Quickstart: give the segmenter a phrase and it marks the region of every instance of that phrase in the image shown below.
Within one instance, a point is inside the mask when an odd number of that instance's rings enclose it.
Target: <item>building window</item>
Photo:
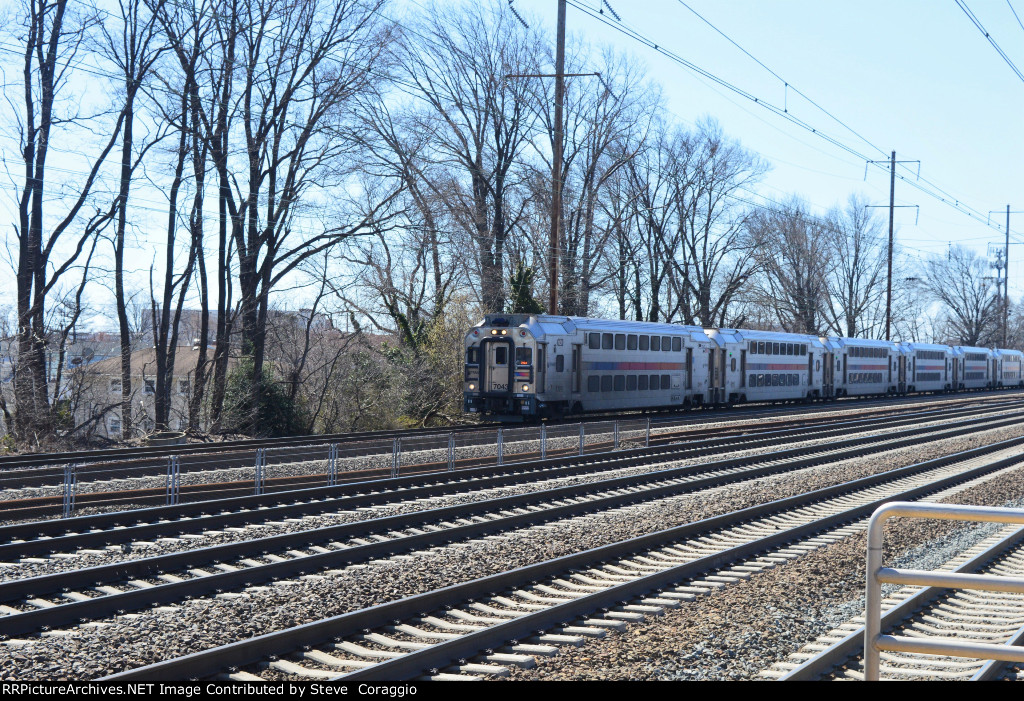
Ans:
[[[108,430],[111,435],[119,435],[121,431],[121,422],[119,417],[111,417],[108,421]]]
[[[144,394],[150,395],[155,393],[155,380],[148,379],[144,379]]]
[[[188,395],[190,386],[188,379],[179,379],[178,384],[178,390],[179,394],[184,395]]]
[[[116,393],[120,394],[122,390],[122,384],[120,379],[114,379],[110,381],[110,393]]]

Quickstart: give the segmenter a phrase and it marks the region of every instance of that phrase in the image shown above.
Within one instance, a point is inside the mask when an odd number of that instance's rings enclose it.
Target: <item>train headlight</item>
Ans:
[[[530,390],[530,386],[527,384],[523,384],[522,386],[522,390],[523,392],[527,392]]]
[[[469,386],[469,388],[471,391],[476,389],[476,385],[472,383],[470,383]]]
[[[503,329],[502,329],[500,333],[502,336],[507,335],[507,330]]]
[[[492,329],[490,333],[492,334],[490,335],[497,335],[498,333],[498,331],[494,329]]]

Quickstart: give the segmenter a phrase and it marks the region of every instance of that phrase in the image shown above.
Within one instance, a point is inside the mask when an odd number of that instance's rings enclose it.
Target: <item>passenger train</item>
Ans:
[[[464,411],[503,421],[520,421],[604,411],[683,408],[740,403],[830,399],[840,397],[1023,387],[1024,353],[1013,350],[816,336],[737,329],[705,329],[694,326],[547,315],[491,314],[467,333],[465,344]]]

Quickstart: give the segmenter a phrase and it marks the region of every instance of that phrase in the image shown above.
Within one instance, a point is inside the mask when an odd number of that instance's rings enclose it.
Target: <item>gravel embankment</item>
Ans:
[[[513,671],[512,679],[549,680],[639,679],[650,680],[748,680],[757,678],[760,671],[788,658],[789,654],[864,611],[866,532],[850,537],[781,566],[757,574],[732,586],[724,587],[666,614],[631,626],[627,631],[538,662],[537,669]],[[901,520],[887,526],[885,561],[893,566],[934,569],[993,531],[991,526],[968,526],[935,521]],[[950,503],[1020,507],[1024,501],[1024,467],[944,500]]]
[[[554,529],[528,529],[501,537],[436,549],[413,560],[393,560],[349,568],[340,573],[247,590],[243,597],[230,599],[206,598],[186,602],[170,610],[153,610],[117,619],[100,627],[83,627],[7,647],[0,661],[0,679],[91,678],[340,613],[646,533],[1010,437],[1024,433],[1022,426],[860,459],[678,497],[556,524]],[[836,622],[819,623],[823,611],[857,595],[853,583],[862,581],[863,545],[850,538],[846,559],[823,559],[820,552],[752,578],[602,643],[571,651],[542,664],[536,678],[599,678],[613,672],[620,678],[726,678],[749,677],[773,661],[773,649],[787,655],[791,640],[803,640]],[[1007,486],[985,490],[1001,504],[1012,490]],[[837,575],[837,567],[857,572],[850,582]],[[913,538],[890,539],[891,547],[914,544]],[[702,669],[701,676],[686,676],[689,667]]]
[[[199,538],[156,540],[150,545],[133,547],[128,553],[116,546],[103,552],[92,550],[73,559],[57,558],[0,564],[0,581],[7,581],[129,560],[300,531],[423,510],[425,505],[415,502],[397,503],[384,507],[365,510],[356,513],[327,513],[306,518],[299,522],[276,522],[248,530],[211,533]],[[544,480],[517,486],[489,489],[433,498],[428,508],[439,508],[567,486],[644,473],[664,468],[706,464],[723,458],[760,455],[778,448],[720,452],[712,456],[602,472],[594,474]],[[925,453],[918,448],[896,452],[899,463],[883,462],[879,470],[889,469],[964,449],[959,445],[983,445],[987,438],[973,439],[949,439],[930,445]],[[837,465],[832,464],[799,473],[803,475],[830,474]],[[790,443],[785,448],[809,446],[822,442],[817,440]],[[814,481],[821,487],[847,478],[839,477],[826,477],[824,482]],[[1006,437],[992,440],[1001,440],[1017,435],[1010,429],[992,434]],[[746,486],[739,484],[724,488],[728,490],[745,490]],[[944,426],[943,422],[920,424],[933,425],[938,429]],[[873,430],[862,435],[878,435],[879,431]],[[961,440],[977,440],[973,443],[957,443]],[[344,510],[343,500],[337,508]],[[846,438],[861,435],[850,433]],[[803,483],[803,478],[797,478],[797,482]],[[782,476],[790,481],[795,478]]]

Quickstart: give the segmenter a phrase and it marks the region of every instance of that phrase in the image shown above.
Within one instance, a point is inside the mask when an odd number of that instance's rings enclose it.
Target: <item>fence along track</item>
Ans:
[[[847,523],[866,518],[880,504],[893,499],[912,499],[1024,463],[1019,451],[1009,448],[1010,455],[994,462],[966,454],[955,460],[942,459],[907,468],[720,516],[488,577],[118,674],[107,679],[166,679],[215,676],[227,669],[254,664],[277,673],[329,679],[352,669],[343,679],[402,679],[456,664],[462,672],[494,671],[469,668],[457,661],[490,649],[484,658],[490,663],[526,663],[519,658],[500,658],[493,655],[553,654],[552,644],[579,644],[584,636],[598,636],[601,630],[663,610],[709,588],[728,584],[787,558],[798,556],[850,533]],[[838,526],[840,530],[795,545],[789,543]],[[537,636],[541,649],[519,647],[519,641]],[[301,662],[268,658],[294,653]],[[679,588],[679,582],[703,575],[701,580]],[[603,618],[593,613],[602,609],[612,609]],[[897,483],[906,491],[894,495]],[[295,652],[309,645],[320,648]],[[252,678],[241,672],[233,678]],[[751,564],[736,564],[753,557]]]

